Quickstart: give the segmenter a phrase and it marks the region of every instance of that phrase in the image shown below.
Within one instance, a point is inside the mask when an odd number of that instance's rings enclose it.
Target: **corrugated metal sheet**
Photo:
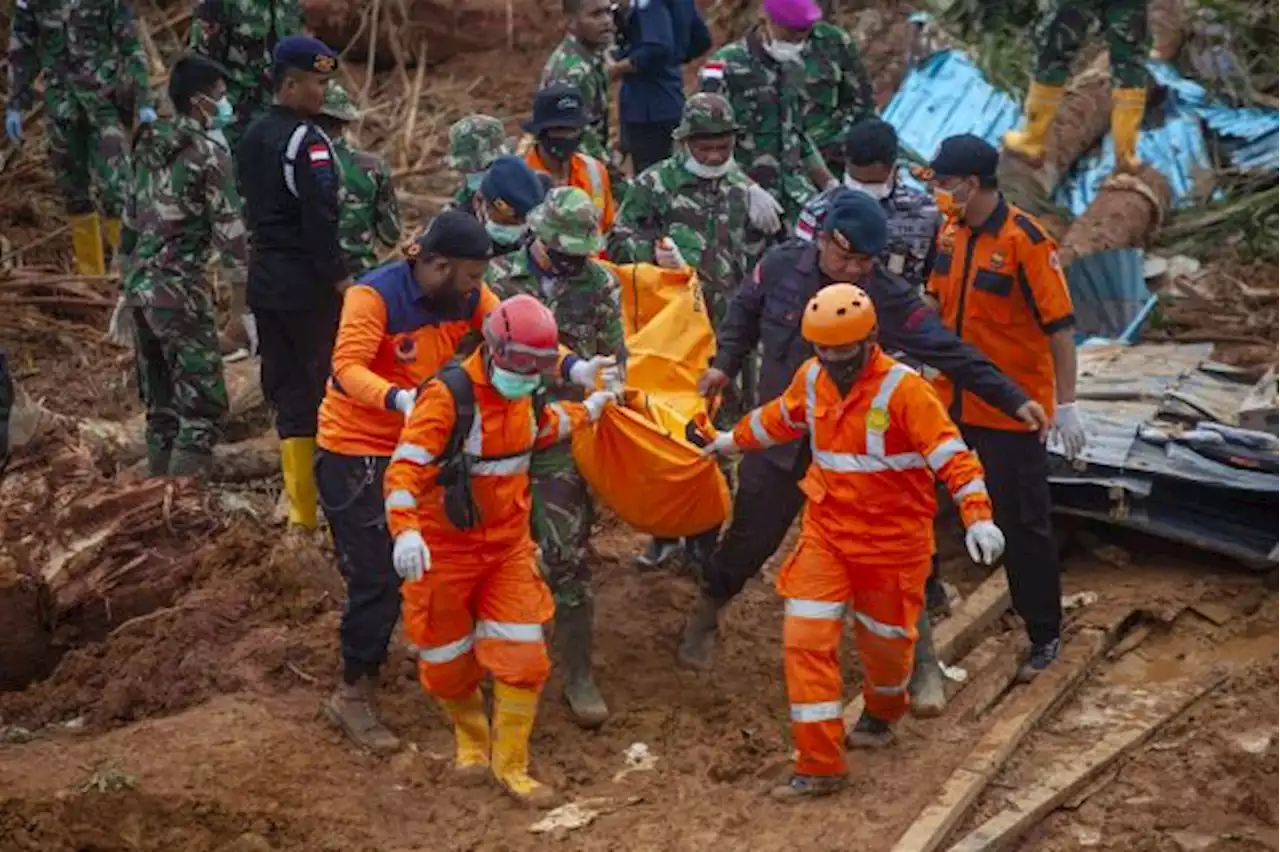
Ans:
[[[1187,204],[1196,172],[1211,166],[1204,128],[1225,139],[1233,164],[1241,168],[1280,170],[1280,111],[1253,108],[1243,109],[1208,103],[1204,88],[1180,75],[1166,63],[1150,62],[1147,67],[1157,81],[1171,90],[1164,126],[1142,131],[1138,154],[1168,177],[1176,205]],[[973,133],[998,146],[1002,134],[1019,123],[1021,108],[1012,98],[988,84],[972,61],[957,49],[939,52],[910,72],[882,116],[897,128],[903,146],[925,160],[932,158],[943,138],[960,133]],[[1081,160],[1064,180],[1053,200],[1078,216],[1087,208],[1114,167],[1114,148],[1109,136],[1095,155]]]
[[[1068,285],[1074,307],[1077,335],[1088,337],[1097,336],[1113,339],[1119,338],[1141,312],[1151,296],[1143,275],[1143,252],[1139,249],[1118,249],[1085,256],[1074,261],[1067,270]]]

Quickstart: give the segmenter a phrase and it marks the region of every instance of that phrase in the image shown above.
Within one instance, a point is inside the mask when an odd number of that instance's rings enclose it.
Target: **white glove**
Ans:
[[[134,322],[132,310],[125,305],[125,298],[123,294],[117,300],[110,319],[108,329],[108,338],[117,345],[128,346],[132,344],[133,340]]]
[[[732,431],[722,431],[717,433],[715,439],[709,444],[701,449],[701,455],[706,456],[714,455],[729,456],[740,454],[741,450],[736,443]]]
[[[392,400],[394,408],[408,418],[412,412],[416,401],[416,390],[408,390],[400,389],[395,392]]]
[[[588,413],[590,422],[594,423],[599,420],[606,406],[617,401],[617,397],[615,393],[611,391],[603,390],[605,391],[596,391],[589,395],[584,401],[584,405]]]
[[[1074,459],[1083,449],[1086,443],[1086,433],[1083,422],[1075,402],[1069,403],[1059,403],[1056,408],[1052,432],[1062,444],[1067,458]]]
[[[748,190],[748,216],[751,223],[756,229],[766,234],[774,234],[781,230],[782,226],[780,215],[783,211],[782,205],[777,201],[759,184],[752,182]]]
[[[665,237],[658,241],[655,250],[655,261],[658,266],[669,269],[683,269],[687,267],[687,263],[679,249],[669,237]]]
[[[249,352],[251,356],[256,356],[259,348],[259,341],[256,317],[250,312],[245,312],[241,317],[241,322],[247,336],[249,347]]]
[[[570,368],[569,377],[571,381],[589,391],[595,391],[597,387],[597,377],[605,389],[612,390],[621,385],[621,371],[615,356],[596,356],[586,359],[580,359]]]
[[[396,573],[403,579],[410,582],[417,581],[430,570],[431,560],[430,551],[418,530],[408,530],[398,535],[395,540],[393,550],[393,563]]]
[[[991,521],[983,520],[975,522],[966,529],[966,546],[971,559],[977,563],[989,566],[995,564],[1005,550],[1005,538],[1003,532]]]

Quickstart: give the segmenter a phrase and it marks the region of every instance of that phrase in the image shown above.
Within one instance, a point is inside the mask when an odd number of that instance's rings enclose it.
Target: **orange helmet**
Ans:
[[[807,303],[802,322],[802,334],[805,339],[816,346],[829,347],[840,347],[860,343],[870,338],[877,326],[875,309],[871,299],[861,288],[849,283],[836,283],[823,288]]]

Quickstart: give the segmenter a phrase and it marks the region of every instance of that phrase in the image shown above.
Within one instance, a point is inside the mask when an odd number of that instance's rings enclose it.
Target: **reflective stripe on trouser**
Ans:
[[[777,590],[787,600],[784,630],[784,661],[791,712],[792,735],[799,754],[795,771],[803,775],[839,775],[847,769],[843,746],[844,728],[839,711],[843,687],[838,655],[844,616],[849,616],[863,669],[863,693],[869,713],[892,723],[905,713],[909,701],[907,690],[913,659],[917,620],[923,606],[923,586],[931,565],[928,556],[905,568],[861,565],[841,558],[807,532],[777,578]]]
[[[419,649],[419,677],[426,692],[446,700],[461,700],[478,686],[487,671],[498,681],[524,689],[540,689],[551,670],[541,625],[555,613],[551,595],[536,566],[532,541],[515,551],[461,555],[435,553],[432,568],[421,580],[402,585],[403,611],[406,638]]]

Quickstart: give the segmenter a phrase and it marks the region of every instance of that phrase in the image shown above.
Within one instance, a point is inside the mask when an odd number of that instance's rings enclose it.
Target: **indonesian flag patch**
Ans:
[[[808,213],[803,213],[797,221],[796,230],[797,236],[806,241],[812,241],[817,231],[817,224],[813,216]]]
[[[720,60],[712,60],[705,63],[702,68],[699,75],[701,78],[717,80],[725,78],[725,63]]]
[[[308,155],[310,163],[314,166],[328,166],[331,162],[331,154],[327,145],[323,143],[315,143],[308,147]]]

